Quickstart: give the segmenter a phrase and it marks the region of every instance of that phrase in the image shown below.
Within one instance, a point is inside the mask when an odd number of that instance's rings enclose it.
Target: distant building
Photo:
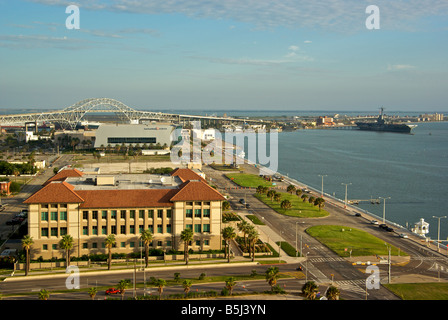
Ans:
[[[11,194],[10,193],[10,187],[11,181],[1,181],[0,184],[0,193],[7,195]]]
[[[194,129],[192,130],[193,134],[193,138],[198,138],[202,140],[203,141],[210,141],[215,139],[215,129]]]
[[[419,115],[418,121],[442,121],[444,120],[444,116],[443,114],[435,113],[433,114],[423,114]]]
[[[132,145],[134,146],[138,144],[142,146],[145,144],[149,146],[155,146],[159,144],[161,146],[165,145],[169,147],[171,143],[171,133],[176,127],[172,125],[160,124],[117,124],[113,125],[107,124],[102,124],[96,132],[94,148],[106,147],[109,145],[113,147],[115,146],[124,144],[126,146]]]
[[[322,116],[317,119],[316,124],[318,126],[331,126],[335,125],[335,124],[332,117]]]

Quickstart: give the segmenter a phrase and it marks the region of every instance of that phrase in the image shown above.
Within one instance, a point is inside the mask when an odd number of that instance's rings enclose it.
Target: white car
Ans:
[[[402,238],[408,238],[408,235],[402,233],[402,234],[399,235],[401,239]]]
[[[378,223],[378,221],[374,220],[372,220],[371,223],[377,225]]]

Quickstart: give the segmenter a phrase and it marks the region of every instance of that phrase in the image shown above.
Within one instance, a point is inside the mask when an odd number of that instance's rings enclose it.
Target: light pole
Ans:
[[[308,256],[309,252],[308,251],[305,255],[306,259],[306,278],[305,282],[309,281],[307,280],[308,270]]]
[[[323,178],[328,175],[317,175],[320,176],[322,178],[321,191],[321,197],[323,197],[323,181],[324,179]]]
[[[347,207],[347,186],[353,184],[351,183],[341,183],[341,185],[345,185],[345,196],[344,209],[348,208]]]
[[[440,251],[440,245],[439,247],[440,241],[440,219],[445,218],[447,218],[447,216],[443,216],[439,217],[434,216],[432,217],[438,219],[438,235],[437,248],[439,253]]]
[[[386,199],[391,199],[391,197],[386,197],[388,198],[384,197],[379,197],[379,199],[383,199],[383,225],[385,222],[385,207]]]

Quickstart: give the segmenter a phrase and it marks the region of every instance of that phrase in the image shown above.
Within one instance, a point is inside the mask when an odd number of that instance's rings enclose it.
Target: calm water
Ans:
[[[283,132],[278,134],[279,163],[278,172],[304,183],[320,191],[322,179],[319,175],[324,175],[324,192],[341,199],[345,198],[345,186],[341,183],[352,183],[348,187],[348,199],[359,199],[370,200],[370,198],[392,197],[386,201],[386,219],[404,226],[411,225],[423,218],[430,224],[430,237],[436,240],[438,220],[431,217],[448,215],[447,202],[448,160],[448,122],[420,123],[412,135],[392,133],[366,132],[355,130],[302,130],[291,132]],[[383,203],[374,206],[369,201],[360,203],[359,207],[383,217]],[[448,239],[448,219],[441,219],[441,239]]]

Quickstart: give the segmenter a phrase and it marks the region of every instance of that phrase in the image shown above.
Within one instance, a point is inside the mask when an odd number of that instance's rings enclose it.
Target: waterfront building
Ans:
[[[41,256],[45,259],[64,257],[64,250],[60,249],[59,242],[65,234],[70,234],[74,240],[74,247],[70,255],[75,256],[107,252],[104,239],[111,234],[115,235],[117,245],[113,250],[117,253],[141,252],[140,236],[141,232],[148,229],[154,234],[151,248],[183,250],[184,245],[180,238],[180,234],[185,228],[193,229],[194,235],[190,248],[196,251],[222,249],[221,232],[222,202],[226,199],[216,190],[207,184],[205,179],[189,169],[176,169],[169,175],[137,174],[103,175],[87,174],[75,169],[67,169],[61,171],[44,183],[42,188],[23,202],[28,205],[28,233],[35,241],[30,255],[35,259]]]
[[[171,134],[175,127],[175,126],[167,124],[102,124],[96,131],[96,135],[94,147],[97,148],[120,145],[130,146],[131,145],[135,146],[137,144],[141,146],[146,145],[150,147],[152,146],[169,147],[171,143]]]

